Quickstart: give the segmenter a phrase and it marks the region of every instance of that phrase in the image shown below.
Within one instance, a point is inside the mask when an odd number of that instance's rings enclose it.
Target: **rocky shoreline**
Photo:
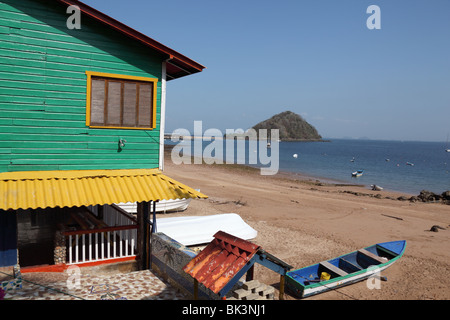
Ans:
[[[411,196],[411,197],[403,195],[398,197],[386,196],[381,195],[383,194],[377,193],[378,194],[360,192],[348,190],[338,191],[338,192],[352,194],[356,196],[365,196],[382,199],[387,199],[394,200],[415,202],[434,203],[440,203],[450,205],[450,191],[446,191],[441,194],[437,194],[427,190],[423,190],[416,196]]]
[[[401,196],[397,199],[402,201],[421,202],[425,202],[438,203],[440,202],[444,204],[450,205],[450,191],[446,191],[441,194],[437,194],[433,192],[425,190],[422,190],[418,196],[413,196],[411,197]]]

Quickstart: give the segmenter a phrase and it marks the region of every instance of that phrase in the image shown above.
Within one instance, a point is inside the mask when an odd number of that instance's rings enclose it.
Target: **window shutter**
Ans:
[[[124,83],[124,90],[123,121],[123,126],[128,127],[136,127],[137,119],[137,83]]]
[[[105,81],[98,79],[93,79],[91,87],[91,114],[90,116],[91,120],[91,124],[98,125],[103,125],[105,121],[104,117],[105,111]]]
[[[151,127],[151,106],[153,90],[153,86],[150,84],[140,84],[139,87],[140,87],[139,94],[139,112],[138,125],[141,127]]]
[[[106,124],[120,126],[121,114],[121,83],[113,81],[108,81],[107,107],[107,120]]]

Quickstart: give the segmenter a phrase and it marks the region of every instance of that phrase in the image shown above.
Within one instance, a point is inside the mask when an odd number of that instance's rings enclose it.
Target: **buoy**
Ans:
[[[296,158],[299,156],[297,154],[293,154],[293,157]]]

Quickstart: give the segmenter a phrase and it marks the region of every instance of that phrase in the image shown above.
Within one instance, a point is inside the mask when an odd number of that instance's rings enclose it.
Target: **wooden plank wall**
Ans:
[[[69,30],[66,25],[67,17],[66,8],[53,2],[50,7],[45,1],[27,0],[0,0],[0,171],[111,169],[158,168],[161,83],[161,68],[162,58],[147,48],[82,16],[81,30]],[[157,128],[153,130],[107,129],[92,129],[86,126],[86,74],[87,70],[108,73],[158,78],[157,103]],[[126,146],[120,150],[118,146],[118,139],[126,139]]]

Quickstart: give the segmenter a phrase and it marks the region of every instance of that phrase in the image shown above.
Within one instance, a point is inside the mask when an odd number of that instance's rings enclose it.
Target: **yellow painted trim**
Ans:
[[[91,87],[92,85],[91,76],[92,75],[87,72],[86,71],[87,77],[87,85],[86,104],[86,126],[89,126],[90,124],[91,103]]]
[[[87,86],[86,109],[86,126],[93,128],[121,129],[144,130],[150,130],[156,128],[157,106],[157,97],[158,79],[156,78],[145,77],[135,76],[116,74],[106,73],[100,72],[86,71],[87,79]],[[153,85],[153,113],[151,126],[142,128],[138,127],[128,127],[106,126],[90,126],[90,120],[91,106],[92,76],[105,77],[113,79],[133,80],[136,81],[151,82]]]
[[[132,80],[150,82],[158,82],[158,79],[156,78],[145,77],[126,75],[118,74],[104,73],[100,72],[86,71],[86,74],[89,76],[108,77],[108,78],[121,79]]]
[[[119,129],[136,130],[150,130],[156,128],[154,127],[127,127],[109,126],[89,126],[90,128],[97,129]]]
[[[156,127],[157,107],[157,90],[158,88],[157,81],[153,83],[153,107],[154,105],[153,111],[153,113],[151,127],[153,129],[157,128]]]

